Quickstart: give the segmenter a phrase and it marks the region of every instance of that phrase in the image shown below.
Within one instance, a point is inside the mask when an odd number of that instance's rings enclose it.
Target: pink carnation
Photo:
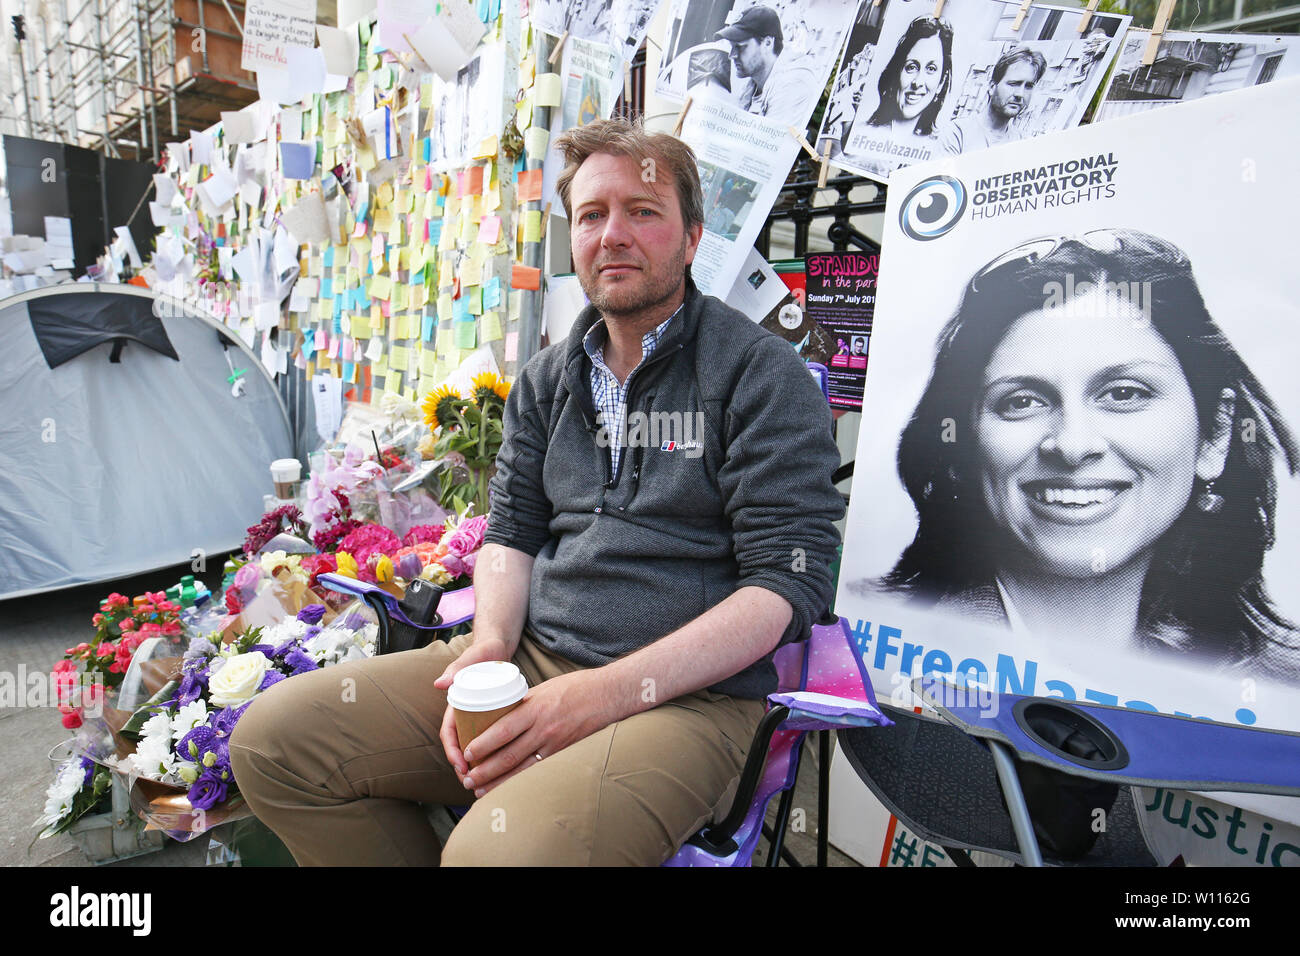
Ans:
[[[425,542],[437,544],[445,532],[445,526],[438,524],[426,524],[413,526],[402,540],[403,545],[409,546]]]
[[[450,552],[455,555],[462,558],[478,551],[483,542],[487,527],[487,516],[477,516],[462,522],[448,540],[447,544]]]
[[[337,550],[347,552],[355,558],[359,569],[363,569],[368,565],[370,557],[375,554],[393,555],[401,546],[401,541],[394,532],[384,526],[373,524],[366,524],[351,532],[339,542]]]

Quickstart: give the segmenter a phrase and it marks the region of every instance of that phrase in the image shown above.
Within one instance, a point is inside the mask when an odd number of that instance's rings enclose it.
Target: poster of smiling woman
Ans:
[[[1300,378],[1300,300],[1295,296],[1293,227],[1300,217],[1294,158],[1300,151],[1299,80],[1283,80],[1185,105],[1045,136],[899,172],[890,180],[871,355],[836,610],[853,624],[876,689],[888,699],[913,675],[954,674],[1012,693],[1084,700],[1300,732]],[[1300,823],[1294,799],[1275,812]],[[1281,799],[1240,796],[1242,806]],[[1185,183],[1205,184],[1190,201]]]
[[[1117,51],[1130,17],[1095,14],[1081,35],[1081,10],[1033,5],[1017,30],[1014,26],[1021,5],[993,0],[949,0],[937,19],[907,0],[862,1],[846,42],[817,145],[820,153],[829,143],[834,164],[884,182],[893,169],[1077,126]]]

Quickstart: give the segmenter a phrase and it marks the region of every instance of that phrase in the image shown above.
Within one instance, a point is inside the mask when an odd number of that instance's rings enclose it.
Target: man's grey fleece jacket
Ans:
[[[700,293],[688,278],[685,305],[669,325],[650,359],[632,376],[628,399],[629,434],[617,477],[612,478],[609,451],[596,418],[590,387],[590,362],[581,342],[600,315],[590,305],[581,313],[565,342],[548,346],[527,363],[510,392],[505,411],[505,439],[497,459],[487,540],[535,555],[527,620],[534,638],[558,655],[584,666],[599,666],[650,644],[702,614],[743,586],[761,586],[785,598],[795,611],[781,643],[802,639],[833,598],[830,566],[840,537],[833,524],[845,510],[830,478],[839,461],[826,400],[792,347],[718,300]],[[761,698],[777,688],[770,655],[709,689],[738,697]],[[638,410],[659,427],[635,434]]]

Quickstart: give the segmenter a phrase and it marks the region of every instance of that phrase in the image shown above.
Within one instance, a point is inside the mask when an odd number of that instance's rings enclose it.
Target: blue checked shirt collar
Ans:
[[[651,356],[669,325],[683,309],[684,303],[672,316],[642,337],[642,358],[621,386],[604,361],[603,351],[608,335],[603,317],[594,322],[584,338],[583,346],[592,363],[590,381],[593,403],[598,415],[598,422],[611,437],[609,447],[613,476],[617,477],[626,430],[627,408],[626,401],[629,387],[636,374]]]

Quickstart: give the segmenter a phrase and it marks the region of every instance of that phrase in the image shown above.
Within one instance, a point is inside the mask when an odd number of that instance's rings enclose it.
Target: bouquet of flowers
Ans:
[[[337,573],[385,586],[399,594],[411,580],[422,578],[447,589],[469,586],[486,531],[488,519],[484,516],[450,518],[442,525],[416,525],[401,540],[390,530],[378,525],[364,525],[341,541],[339,552],[333,556]]]
[[[97,765],[92,758],[75,753],[62,763],[56,773],[55,780],[47,790],[44,808],[34,826],[42,828],[37,838],[46,838],[66,830],[87,814],[107,812],[111,804],[112,777],[109,769]]]
[[[473,377],[471,396],[463,396],[454,386],[444,385],[429,393],[423,404],[426,422],[434,431],[430,441],[421,446],[421,453],[429,458],[446,460],[449,464],[440,475],[440,504],[462,514],[472,502],[476,514],[486,514],[488,510],[488,483],[495,469],[495,459],[502,443],[504,407],[510,386],[493,372],[485,372]]]
[[[182,659],[172,662],[171,679],[119,729],[119,751],[112,765],[128,774],[133,787],[132,804],[150,824],[183,842],[242,813],[237,786],[230,767],[229,738],[250,703],[263,691],[283,680],[343,661],[373,655],[378,625],[361,614],[346,615],[323,628],[324,605],[309,605],[295,617],[266,628],[255,626],[225,645],[214,635],[193,637]],[[134,750],[121,745],[134,739]]]
[[[96,631],[92,640],[67,649],[63,659],[53,666],[54,678],[63,725],[71,730],[81,726],[85,707],[95,708],[102,702],[104,689],[113,690],[121,684],[137,648],[150,637],[179,635],[181,631],[180,606],[168,600],[163,592],[148,592],[131,600],[118,593],[112,593],[101,603],[99,611],[91,618]]]

